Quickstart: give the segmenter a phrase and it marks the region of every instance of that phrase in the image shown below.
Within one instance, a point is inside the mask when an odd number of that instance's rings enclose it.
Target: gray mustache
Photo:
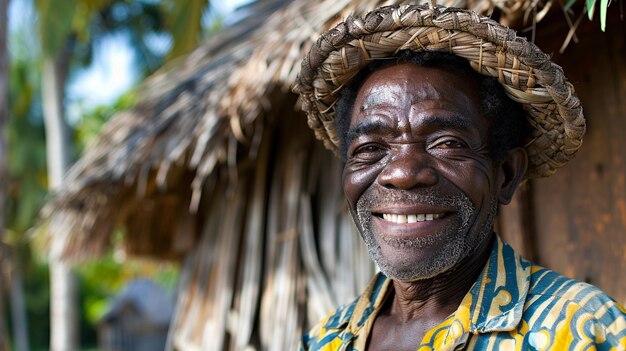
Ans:
[[[423,204],[440,207],[462,210],[473,210],[475,206],[468,197],[461,193],[452,195],[441,195],[431,189],[425,190],[413,191],[397,190],[385,188],[370,188],[362,195],[360,200],[366,202],[363,204],[370,208],[374,207],[397,204],[399,203],[411,205],[423,205]]]

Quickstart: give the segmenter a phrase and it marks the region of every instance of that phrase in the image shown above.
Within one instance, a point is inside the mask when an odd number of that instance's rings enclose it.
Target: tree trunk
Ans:
[[[6,221],[4,215],[6,212],[7,185],[6,157],[7,153],[5,136],[6,134],[6,123],[8,116],[8,77],[9,69],[8,65],[7,26],[8,18],[7,14],[8,8],[8,0],[0,0],[0,264],[0,351],[9,350],[7,326],[4,319],[6,315],[5,311],[4,288],[7,284],[3,280],[5,276],[2,267],[6,267],[7,257],[7,248],[4,243],[5,235]]]
[[[27,320],[24,296],[24,292],[21,266],[20,261],[20,256],[15,253],[19,250],[13,250],[13,263],[10,275],[11,293],[11,305],[15,351],[27,351],[30,349],[28,335],[28,324]]]
[[[9,65],[7,39],[8,35],[7,30],[7,22],[8,0],[0,0],[0,241],[4,240],[4,235],[6,224],[5,220],[7,192],[7,164],[6,133],[6,124],[8,117],[9,108],[8,103],[8,83]]]
[[[63,178],[69,166],[70,152],[70,146],[69,131],[63,116],[64,87],[69,58],[63,54],[57,59],[44,57],[42,81],[43,106],[46,134],[47,159],[49,187],[51,191],[59,190],[63,183]],[[76,282],[69,265],[61,260],[61,249],[58,243],[61,241],[52,239],[50,258],[51,314],[51,341],[50,350],[55,351],[71,351],[78,350],[78,330]]]
[[[76,285],[75,278],[68,264],[64,262],[60,262],[59,258],[51,258],[50,263],[51,309],[51,351],[71,351],[78,350],[78,322],[76,306],[77,302],[76,294]]]
[[[5,314],[4,299],[3,288],[4,290],[3,274],[0,269],[0,351],[5,351],[9,350],[8,338],[8,334],[4,318]]]

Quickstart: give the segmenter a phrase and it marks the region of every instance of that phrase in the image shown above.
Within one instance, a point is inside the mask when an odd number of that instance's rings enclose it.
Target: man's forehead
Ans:
[[[405,103],[413,104],[425,100],[444,100],[448,98],[452,91],[459,89],[459,79],[467,85],[468,81],[460,72],[449,71],[434,67],[426,67],[408,63],[401,63],[379,69],[371,74],[366,79],[358,92],[356,102],[360,110],[365,110],[383,104],[387,105]]]
[[[359,95],[363,97],[359,107],[362,110],[378,106],[395,102],[398,103],[407,101],[412,104],[422,100],[435,99],[442,99],[443,97],[432,85],[419,85],[410,90],[408,89],[408,85],[412,83],[407,80],[404,85],[398,84],[386,84],[384,85],[378,84],[371,86],[365,86],[359,91]]]
[[[399,129],[422,127],[426,129],[450,129],[465,130],[474,129],[487,132],[490,122],[481,114],[479,87],[478,81],[465,76],[462,72],[445,70],[438,67],[426,67],[407,63],[403,64],[388,66],[374,72],[367,77],[358,91],[350,123],[349,140],[366,132],[386,130],[392,126]]]

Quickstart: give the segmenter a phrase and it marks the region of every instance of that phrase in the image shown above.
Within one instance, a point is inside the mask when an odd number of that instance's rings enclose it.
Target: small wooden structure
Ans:
[[[172,316],[174,304],[173,299],[165,293],[159,285],[149,279],[139,279],[132,281],[126,285],[122,292],[115,297],[108,310],[98,323],[99,349],[103,351],[154,351],[165,350],[168,330]]]
[[[65,245],[67,257],[77,260],[100,254],[108,247],[113,229],[123,227],[128,253],[183,261],[183,271],[168,347],[179,350],[293,350],[302,331],[340,303],[345,303],[358,294],[375,271],[346,211],[340,184],[341,164],[314,139],[290,89],[298,72],[300,61],[318,32],[327,29],[350,14],[359,14],[388,2],[380,0],[259,0],[247,9],[252,15],[218,34],[194,52],[145,81],[138,106],[113,118],[68,175],[67,186],[46,206],[45,216],[52,239]],[[624,145],[626,138],[621,137],[626,113],[625,22],[610,20],[607,34],[599,33],[599,24],[583,22],[578,32],[579,43],[570,45],[565,54],[554,58],[566,68],[566,75],[575,84],[586,111],[589,132],[578,158],[551,178],[531,181],[520,191],[512,205],[502,210],[498,231],[528,257],[570,276],[595,283],[622,302],[626,302],[626,192]],[[447,1],[448,5],[466,6],[498,16],[500,21],[522,29],[521,20],[526,15],[556,19],[539,23],[536,41],[554,53],[567,35],[567,29],[551,23],[566,23],[558,5],[536,1]]]

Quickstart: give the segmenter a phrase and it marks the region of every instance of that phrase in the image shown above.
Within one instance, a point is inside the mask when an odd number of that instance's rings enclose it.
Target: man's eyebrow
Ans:
[[[452,129],[462,131],[466,131],[470,129],[470,125],[467,120],[463,115],[456,113],[445,116],[430,116],[421,121],[420,125],[426,128],[447,129]],[[365,120],[349,128],[349,129],[346,135],[346,140],[348,145],[361,135],[375,133],[386,132],[392,134],[397,132],[395,128],[386,123],[384,123],[380,120],[374,120]]]
[[[346,136],[346,140],[348,145],[352,143],[355,139],[362,135],[380,132],[386,132],[393,133],[395,128],[385,123],[380,120],[373,120],[369,119],[361,122],[349,128]]]
[[[426,126],[432,126],[436,127],[440,129],[453,129],[465,131],[470,129],[470,125],[468,122],[466,117],[459,113],[454,113],[444,116],[431,116],[424,119],[421,123],[421,125]]]

